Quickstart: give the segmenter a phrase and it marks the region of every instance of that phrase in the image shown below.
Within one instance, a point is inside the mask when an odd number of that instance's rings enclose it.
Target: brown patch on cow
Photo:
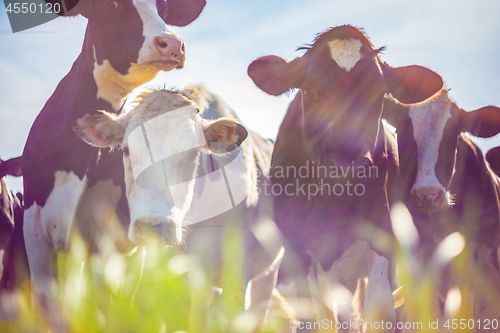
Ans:
[[[219,120],[211,125],[206,129],[204,131],[205,137],[208,142],[235,142],[238,138],[236,127],[236,122],[229,120]]]
[[[229,151],[227,145],[211,145],[211,143],[228,143],[238,145],[247,137],[247,131],[239,124],[232,120],[227,119],[223,119],[215,122],[204,128],[204,132],[205,138],[208,144],[211,151],[215,153],[224,153]]]

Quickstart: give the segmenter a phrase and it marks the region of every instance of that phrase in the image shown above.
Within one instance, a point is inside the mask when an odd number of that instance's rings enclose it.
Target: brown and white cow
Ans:
[[[401,103],[390,96],[385,99],[383,117],[396,128],[403,190],[403,201],[411,213],[420,235],[420,254],[424,262],[428,262],[440,241],[453,232],[459,231],[465,236],[469,249],[482,272],[491,278],[492,287],[497,289],[499,282],[497,252],[500,221],[500,182],[487,163],[480,149],[469,137],[466,133],[485,138],[493,136],[500,132],[500,108],[489,106],[469,112],[459,108],[449,96],[449,90],[443,85],[432,97],[420,103],[412,104]],[[470,283],[470,281],[458,282],[463,278],[452,273],[452,280],[444,279],[439,282],[440,293],[445,297],[451,283],[458,284]],[[476,301],[476,311],[481,312],[485,307]],[[479,286],[472,284],[473,291],[477,291]],[[476,294],[478,301],[485,295]]]
[[[275,192],[275,218],[278,226],[287,238],[289,245],[285,253],[295,252],[300,259],[295,265],[293,274],[301,294],[308,295],[308,286],[304,276],[319,263],[327,274],[353,291],[359,278],[369,276],[367,300],[364,304],[368,320],[394,322],[395,318],[389,267],[390,252],[380,256],[369,247],[370,236],[362,233],[364,223],[390,231],[389,212],[387,193],[388,174],[397,174],[397,155],[394,138],[382,125],[381,118],[384,95],[388,92],[404,97],[409,93],[420,101],[431,96],[433,87],[441,84],[440,77],[417,66],[393,68],[379,59],[381,49],[376,49],[362,31],[350,25],[336,27],[320,34],[302,56],[290,61],[274,56],[265,56],[254,61],[248,68],[248,73],[258,87],[269,94],[278,96],[293,89],[300,89],[287,112],[279,131],[273,154],[270,174]],[[355,271],[342,269],[344,253],[357,254],[361,266]],[[414,84],[416,78],[427,82],[429,86],[419,86]]]
[[[488,162],[492,170],[498,175],[500,175],[500,147],[494,147],[489,150],[486,154],[486,159]]]
[[[22,156],[22,168],[24,179],[25,211],[25,223],[24,232],[34,291],[46,312],[51,315],[51,322],[59,321],[51,300],[51,283],[53,276],[53,255],[56,251],[69,249],[69,237],[72,230],[79,229],[90,249],[94,251],[102,251],[104,242],[118,248],[128,241],[126,232],[114,233],[121,228],[121,224],[128,225],[129,214],[125,194],[121,153],[89,146],[78,137],[73,128],[75,120],[90,112],[106,111],[117,115],[131,90],[150,80],[161,70],[167,71],[184,66],[186,59],[185,47],[182,39],[170,30],[167,25],[184,26],[196,19],[205,5],[205,0],[81,0],[65,15],[82,15],[89,19],[81,53],[70,71],[61,81],[33,123]]]
[[[138,105],[130,112],[117,116],[105,112],[87,115],[77,121],[76,130],[85,141],[92,145],[102,147],[120,147],[124,152],[123,160],[128,200],[132,222],[128,237],[139,244],[148,230],[162,237],[169,237],[171,232],[165,229],[164,220],[174,220],[173,224],[186,227],[182,245],[187,252],[198,255],[210,271],[218,276],[222,261],[224,232],[230,227],[235,227],[241,232],[243,243],[244,286],[239,291],[243,297],[245,287],[252,280],[250,293],[255,306],[263,306],[258,302],[267,302],[271,299],[277,270],[282,254],[280,240],[262,245],[256,234],[259,223],[266,223],[272,216],[272,207],[269,196],[258,195],[260,189],[267,180],[272,147],[270,142],[247,130],[237,122],[238,118],[224,102],[201,86],[190,86],[183,91],[155,90],[143,94]]]

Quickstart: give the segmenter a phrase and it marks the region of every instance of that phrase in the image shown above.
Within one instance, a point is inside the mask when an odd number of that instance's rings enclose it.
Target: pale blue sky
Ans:
[[[221,96],[236,112],[246,126],[269,138],[275,138],[288,104],[294,96],[271,97],[258,90],[246,74],[247,67],[251,61],[263,55],[274,54],[290,59],[302,54],[294,49],[311,42],[317,33],[339,24],[351,24],[362,27],[375,45],[388,47],[381,57],[393,66],[417,64],[429,67],[443,76],[452,97],[462,109],[473,110],[489,104],[500,106],[500,0],[422,0],[418,1],[400,0],[252,0],[207,0],[207,6],[197,21],[185,28],[172,28],[186,41],[188,60],[185,69],[160,74],[157,79],[168,87],[182,88],[189,83],[203,83],[213,92]],[[61,18],[20,33],[12,34],[5,10],[0,9],[0,158],[5,159],[21,154],[30,126],[57,84],[68,71],[81,49],[86,23],[84,18]],[[10,178],[8,183],[14,191],[22,188],[21,181]],[[481,145],[485,147],[500,144],[499,138]]]

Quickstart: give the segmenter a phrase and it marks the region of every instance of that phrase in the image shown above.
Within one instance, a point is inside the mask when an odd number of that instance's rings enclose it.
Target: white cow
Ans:
[[[223,238],[227,226],[236,227],[242,234],[244,253],[243,263],[244,284],[240,290],[242,299],[245,287],[254,277],[246,299],[256,306],[267,308],[277,277],[277,270],[283,254],[280,240],[272,221],[272,204],[269,197],[259,194],[259,188],[267,179],[272,149],[272,143],[247,130],[237,122],[236,116],[220,99],[200,86],[192,86],[181,92],[157,90],[143,94],[139,103],[131,112],[116,116],[105,112],[87,115],[77,121],[76,130],[83,139],[94,146],[105,147],[120,146],[124,152],[123,160],[128,200],[132,224],[129,230],[129,239],[139,244],[148,229],[169,240],[179,239],[178,230],[186,230],[182,245],[186,251],[199,255],[208,268],[217,271],[221,266]]]

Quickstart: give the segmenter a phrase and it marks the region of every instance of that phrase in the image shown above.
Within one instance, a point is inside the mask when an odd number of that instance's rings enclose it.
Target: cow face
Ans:
[[[280,95],[293,88],[301,89],[300,95],[302,99],[301,104],[303,115],[304,128],[312,147],[318,155],[332,157],[336,161],[349,162],[370,159],[376,144],[384,95],[389,88],[396,88],[405,83],[403,79],[418,69],[407,68],[402,70],[391,68],[379,59],[378,54],[382,49],[375,49],[363,32],[353,26],[340,26],[329,30],[319,35],[303,56],[290,62],[275,56],[268,56],[257,59],[249,66],[248,73],[259,88],[272,95]]]
[[[84,43],[84,51],[87,57],[92,57],[94,64],[93,74],[99,89],[98,96],[110,101],[115,107],[121,106],[120,101],[128,92],[141,84],[150,81],[161,70],[169,71],[175,68],[182,68],[186,62],[185,46],[183,40],[170,30],[167,25],[185,26],[198,17],[205,4],[205,0],[81,0],[65,15],[75,15],[80,14],[88,18],[88,25]]]
[[[147,230],[154,231],[171,242],[179,242],[182,237],[182,221],[191,204],[198,160],[200,151],[219,153],[224,153],[234,149],[246,138],[247,132],[242,126],[231,120],[223,119],[212,122],[208,122],[199,116],[197,107],[191,100],[179,93],[161,90],[143,95],[139,104],[133,111],[118,117],[105,113],[87,115],[77,121],[76,130],[83,139],[92,145],[101,147],[112,146],[121,146],[124,151],[124,160],[125,180],[131,217],[129,239],[139,243]]]
[[[482,137],[491,137],[500,132],[500,109],[492,106],[469,112],[460,109],[448,96],[448,89],[443,86],[434,96],[420,103],[412,104],[403,104],[390,97],[386,98],[383,115],[388,121],[396,127],[400,160],[400,168],[406,193],[410,193],[412,204],[416,203],[419,210],[425,213],[433,213],[448,208],[452,203],[452,198],[449,193],[450,185],[456,167],[457,142],[461,133],[466,132]]]

